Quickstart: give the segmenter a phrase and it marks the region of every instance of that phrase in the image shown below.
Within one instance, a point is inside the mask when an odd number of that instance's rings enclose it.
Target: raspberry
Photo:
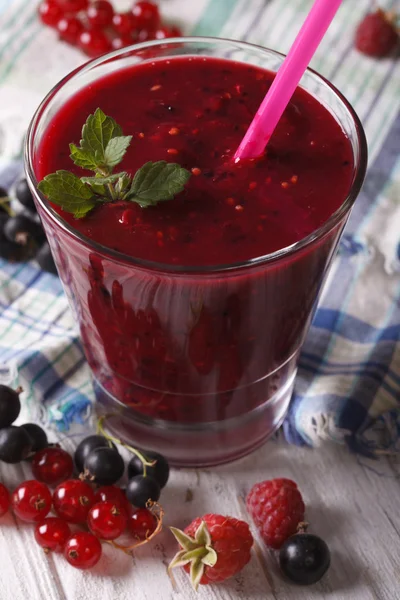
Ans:
[[[376,12],[367,14],[357,28],[355,38],[355,46],[361,52],[369,56],[378,58],[387,56],[394,50],[399,40],[399,34],[395,27],[394,20],[382,10],[378,9]]]
[[[279,478],[255,484],[247,496],[246,503],[247,509],[259,531],[265,543],[272,548],[279,549],[286,539],[295,533],[299,523],[303,521],[305,509],[304,502],[295,482],[284,478]]]
[[[250,552],[253,540],[248,524],[235,518],[212,514],[208,514],[194,520],[183,532],[174,528],[170,528],[182,549],[176,555],[169,567],[183,566],[186,572],[190,573],[192,584],[196,590],[199,584],[206,584],[224,581],[238,573],[249,561],[251,556]],[[188,563],[186,557],[186,553],[191,555]]]

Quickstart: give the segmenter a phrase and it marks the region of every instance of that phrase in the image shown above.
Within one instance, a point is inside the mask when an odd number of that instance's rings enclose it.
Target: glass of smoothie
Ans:
[[[285,416],[293,388],[299,354],[313,314],[319,294],[341,234],[364,178],[367,159],[366,141],[360,121],[346,99],[327,81],[310,69],[305,74],[262,157],[234,164],[233,156],[284,57],[274,51],[235,41],[207,38],[184,38],[145,43],[93,60],[67,76],[47,95],[32,120],[26,143],[26,171],[64,288],[78,324],[83,348],[92,373],[98,411],[113,434],[138,447],[159,451],[177,466],[205,466],[233,460],[253,451],[277,430]],[[70,160],[69,142],[79,143],[83,123],[98,108],[112,117],[133,140],[119,167],[132,175],[146,162],[163,160],[180,164],[192,174],[184,190],[173,199],[147,208],[130,201],[104,202],[80,220],[56,206],[37,190],[39,180],[61,168],[83,176],[87,174]]]

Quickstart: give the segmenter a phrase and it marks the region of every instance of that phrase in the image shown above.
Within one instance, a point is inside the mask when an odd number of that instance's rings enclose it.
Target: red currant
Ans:
[[[73,470],[73,461],[71,456],[63,449],[54,447],[49,447],[37,452],[34,456],[31,465],[33,474],[36,479],[50,485],[57,485],[63,481],[71,477]]]
[[[163,39],[167,38],[172,37],[171,32],[171,30],[167,27],[162,27],[158,28],[154,35],[155,39]]]
[[[112,22],[114,28],[116,32],[123,36],[132,33],[136,28],[136,21],[132,13],[128,12],[126,13],[118,13],[114,14]]]
[[[57,30],[59,33],[60,39],[75,46],[77,42],[80,35],[83,30],[83,25],[81,21],[77,17],[71,16],[65,16],[61,18],[57,24]]]
[[[107,36],[100,30],[87,30],[82,32],[79,38],[79,45],[84,52],[89,56],[94,58],[103,54],[107,52],[111,49],[111,43]]]
[[[64,482],[59,485],[54,492],[53,497],[53,502],[54,508],[59,517],[71,523],[79,524],[85,522],[89,511],[94,503],[94,492],[88,483],[76,479],[72,479]]]
[[[86,9],[90,0],[56,0],[61,9],[65,14],[72,13],[76,13]]]
[[[119,49],[127,47],[133,44],[134,42],[131,36],[125,35],[113,38],[112,43],[112,49],[115,50],[119,50]]]
[[[142,30],[140,30],[137,35],[137,41],[139,42],[143,42],[151,40],[155,39],[154,38],[154,33],[155,32],[144,29]]]
[[[65,544],[71,533],[69,526],[64,520],[54,517],[49,517],[36,525],[34,534],[36,542],[47,551],[54,551],[59,552],[63,551]]]
[[[0,484],[0,517],[1,517],[6,514],[9,509],[10,505],[10,494],[7,488],[1,483]]]
[[[52,500],[51,493],[45,484],[34,480],[28,480],[19,485],[13,493],[11,502],[14,513],[23,521],[38,522],[43,520],[51,509]]]
[[[111,25],[113,20],[114,12],[112,4],[107,0],[96,0],[93,2],[91,2],[87,10],[87,16],[89,23],[92,28],[103,28]]]
[[[64,548],[64,556],[69,563],[76,568],[84,570],[92,567],[97,564],[101,556],[102,550],[100,541],[92,534],[88,532],[76,532],[68,539]]]
[[[134,511],[131,516],[129,520],[128,525],[129,529],[133,535],[137,538],[141,540],[145,539],[151,535],[156,528],[157,524],[156,519],[150,511],[144,508],[141,508]]]
[[[182,37],[182,30],[177,26],[174,25],[170,27],[170,37]]]
[[[157,5],[151,2],[144,0],[140,0],[134,4],[132,8],[132,12],[136,20],[136,27],[140,30],[145,29],[154,31],[159,27],[160,23],[160,17],[159,10]]]
[[[53,0],[44,0],[39,6],[38,11],[40,20],[46,25],[53,27],[56,27],[57,23],[63,15],[63,13],[59,5]]]
[[[113,540],[119,537],[125,530],[127,523],[127,519],[126,514],[123,509],[111,502],[101,502],[94,505],[90,510],[88,516],[88,525],[93,534],[105,540]]]
[[[95,503],[104,502],[110,502],[116,505],[125,511],[128,516],[131,509],[131,505],[128,501],[124,493],[119,487],[112,485],[107,486],[102,486],[96,491],[95,496]]]

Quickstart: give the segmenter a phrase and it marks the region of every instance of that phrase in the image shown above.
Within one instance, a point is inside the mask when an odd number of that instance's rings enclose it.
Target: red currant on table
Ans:
[[[32,522],[38,522],[44,519],[51,509],[52,499],[50,491],[45,484],[34,480],[28,480],[19,485],[13,493],[11,502],[14,513],[22,520]]]
[[[90,0],[56,0],[61,9],[65,13],[76,13],[86,9]]]
[[[71,523],[79,524],[85,522],[89,511],[94,503],[94,493],[90,485],[85,482],[76,479],[72,479],[64,482],[59,485],[54,492],[53,497],[53,502],[54,508],[59,517]]]
[[[7,513],[9,509],[10,505],[10,494],[7,488],[1,483],[0,484],[0,517]]]
[[[93,534],[86,532],[77,532],[68,539],[64,548],[64,556],[69,563],[76,568],[84,570],[93,567],[99,560],[101,556],[102,550],[100,541]]]
[[[54,447],[49,447],[37,452],[34,456],[31,464],[34,477],[39,481],[41,481],[49,485],[57,485],[63,481],[70,478],[73,471],[73,461],[71,456],[63,449]]]
[[[140,0],[134,4],[132,8],[132,13],[136,20],[136,27],[140,30],[144,29],[149,30],[153,30],[157,29],[160,24],[160,17],[159,10],[157,5],[151,2],[143,0]]]
[[[128,13],[118,13],[114,14],[112,21],[113,26],[116,32],[123,36],[132,33],[136,28],[136,21],[132,13],[126,12]]]
[[[102,486],[96,491],[95,496],[95,503],[104,502],[110,502],[116,505],[120,508],[124,510],[128,516],[131,510],[131,506],[126,497],[124,492],[119,487],[112,485],[108,485],[106,486]]]
[[[79,18],[72,16],[65,16],[59,20],[57,24],[57,30],[61,39],[66,42],[75,45],[78,40],[80,35],[84,28],[82,23]]]
[[[114,12],[112,4],[107,0],[96,0],[93,2],[91,2],[87,10],[87,18],[91,27],[94,28],[103,28],[111,25],[113,20]]]
[[[55,28],[57,24],[63,15],[63,11],[55,0],[44,0],[39,6],[38,10],[39,18],[44,24]]]
[[[130,532],[137,538],[141,540],[145,539],[151,535],[155,530],[157,525],[157,521],[150,511],[144,508],[140,508],[133,512],[129,520],[128,525]]]
[[[66,542],[71,534],[69,526],[64,520],[54,517],[49,517],[35,526],[35,539],[38,544],[47,551],[54,551],[59,552],[63,551]]]
[[[89,56],[94,58],[108,52],[111,48],[111,42],[102,30],[87,30],[82,32],[79,38],[79,45],[82,50]]]
[[[88,525],[93,534],[104,540],[114,540],[120,536],[125,531],[127,523],[127,519],[125,511],[111,502],[101,502],[94,505],[90,510],[88,516]]]

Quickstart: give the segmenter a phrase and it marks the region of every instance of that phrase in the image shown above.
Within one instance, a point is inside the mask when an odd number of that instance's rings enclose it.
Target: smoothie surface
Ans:
[[[35,170],[38,180],[59,169],[71,170],[79,176],[92,174],[74,165],[69,156],[69,142],[79,144],[81,129],[88,115],[99,107],[121,125],[124,135],[133,135],[132,143],[122,162],[114,171],[125,170],[132,174],[147,161],[165,160],[178,163],[193,173],[184,191],[174,199],[150,208],[143,208],[132,202],[100,204],[88,216],[79,220],[58,208],[64,219],[78,231],[105,246],[133,257],[166,264],[190,266],[207,266],[235,263],[269,254],[299,241],[324,223],[341,205],[349,193],[353,175],[353,156],[351,144],[332,115],[305,90],[297,89],[263,156],[253,161],[233,162],[233,156],[260,103],[273,80],[273,73],[253,66],[217,58],[185,57],[144,63],[117,71],[82,89],[65,104],[52,119],[38,149]]]

